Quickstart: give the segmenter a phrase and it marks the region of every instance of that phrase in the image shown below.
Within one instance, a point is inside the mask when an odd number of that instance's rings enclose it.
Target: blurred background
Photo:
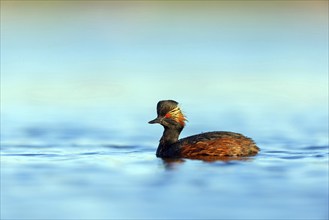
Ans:
[[[306,124],[314,129],[323,130],[327,125],[323,124],[328,117],[328,2],[324,1],[217,1],[168,2],[156,1],[1,1],[1,115],[1,123],[8,126],[38,123],[64,123],[68,126],[73,123],[99,128],[120,130],[130,136],[135,129],[155,130],[154,126],[150,126],[145,123],[155,117],[156,102],[162,99],[174,99],[180,103],[190,122],[186,130],[187,134],[206,129],[226,130],[230,129],[251,130],[252,135],[266,137],[268,128],[284,130],[288,125],[286,116],[302,125]]]
[[[138,128],[153,129],[145,123],[155,117],[156,102],[162,99],[173,99],[178,101],[189,118],[188,133],[205,129],[239,129],[239,124],[251,126],[254,133],[266,132],[266,127],[285,129],[286,116],[302,126],[306,124],[320,130],[328,125],[322,124],[328,117],[328,2],[324,1],[233,1],[193,1],[189,2],[135,1],[1,1],[1,102],[2,126],[20,123],[58,123],[63,121],[68,124],[79,123],[91,126],[124,130],[128,133]]]
[[[8,219],[87,219],[129,219],[181,218],[220,219],[328,219],[328,1],[306,1],[1,1],[1,194],[1,218]],[[156,103],[164,99],[173,99],[179,102],[188,120],[187,126],[182,133],[182,137],[206,131],[223,130],[239,132],[253,138],[261,149],[260,155],[244,161],[218,161],[211,163],[190,160],[168,163],[154,156],[162,130],[161,126],[146,123],[156,117]]]

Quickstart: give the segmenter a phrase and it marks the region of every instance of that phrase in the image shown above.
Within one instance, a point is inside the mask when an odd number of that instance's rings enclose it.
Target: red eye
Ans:
[[[170,112],[169,114],[168,112],[165,116],[165,118],[170,118],[171,116]]]

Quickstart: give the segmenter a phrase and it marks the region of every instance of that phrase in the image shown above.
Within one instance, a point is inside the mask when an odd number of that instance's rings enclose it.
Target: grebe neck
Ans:
[[[162,155],[162,152],[171,145],[177,142],[180,134],[183,128],[179,129],[176,129],[165,127],[163,134],[163,135],[160,140],[158,148],[156,154],[158,156]]]
[[[163,135],[160,140],[160,144],[165,145],[165,146],[170,145],[178,141],[179,136],[182,130],[183,129],[175,129],[169,128],[165,128],[163,134]]]

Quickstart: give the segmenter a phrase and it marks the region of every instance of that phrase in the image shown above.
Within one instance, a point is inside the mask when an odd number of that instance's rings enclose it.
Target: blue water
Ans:
[[[289,120],[279,132],[273,128],[264,128],[250,127],[247,119],[242,126],[235,126],[238,122],[231,119],[223,114],[222,124],[226,127],[233,124],[238,131],[243,131],[254,138],[261,150],[260,155],[242,160],[233,160],[209,162],[186,159],[182,160],[166,161],[155,157],[155,152],[162,130],[161,126],[148,125],[143,117],[135,117],[134,122],[140,122],[139,126],[126,125],[117,129],[112,124],[107,127],[96,126],[97,120],[92,127],[91,122],[79,123],[68,122],[67,118],[34,124],[28,119],[22,120],[20,126],[11,124],[15,119],[2,121],[1,170],[1,219],[182,219],[328,219],[328,148],[326,126],[306,125],[296,123],[289,126]],[[190,121],[183,136],[188,135],[218,126],[216,122],[204,124],[200,118],[195,122]],[[248,118],[248,113],[238,119]],[[270,135],[261,134],[261,130]],[[146,116],[151,118],[156,114]],[[191,118],[198,118],[196,114]]]
[[[37,220],[54,219],[251,219],[267,220],[306,219],[311,220],[328,219],[329,174],[328,153],[328,1],[116,1],[1,1],[1,143],[0,218]],[[202,132],[221,130],[241,133],[253,138],[262,151],[257,156],[245,159],[208,162],[197,160],[164,161],[156,157],[155,153],[162,130],[161,126],[146,124],[156,116],[155,104],[162,99],[173,99],[181,103],[183,113],[187,115],[188,123],[180,136],[184,137]]]

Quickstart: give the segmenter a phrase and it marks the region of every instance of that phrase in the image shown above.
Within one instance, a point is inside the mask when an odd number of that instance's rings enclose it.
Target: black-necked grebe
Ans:
[[[156,157],[167,158],[189,158],[196,159],[204,157],[219,158],[251,156],[258,154],[259,149],[256,145],[253,140],[240,134],[231,132],[221,131],[203,133],[178,140],[178,138],[185,125],[186,119],[176,101],[172,100],[164,100],[157,103],[157,118],[149,122],[151,124],[157,123],[161,124],[164,128],[163,136],[161,137],[159,145],[156,152]]]

